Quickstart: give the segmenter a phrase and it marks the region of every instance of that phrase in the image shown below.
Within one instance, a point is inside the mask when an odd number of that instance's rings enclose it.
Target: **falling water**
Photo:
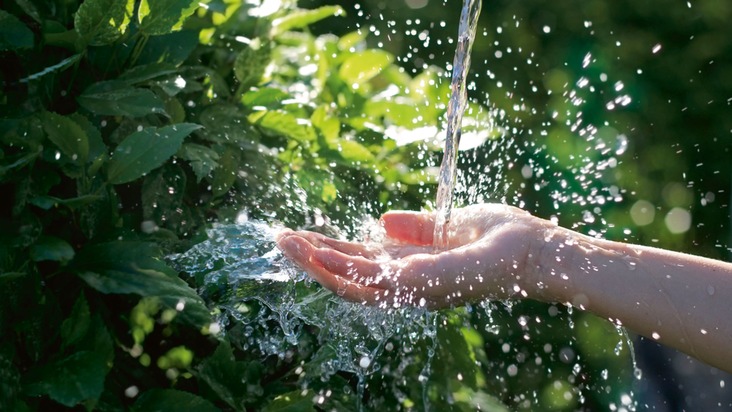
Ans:
[[[461,122],[467,101],[466,78],[469,70],[471,50],[477,28],[477,24],[482,2],[481,0],[464,0],[459,26],[459,35],[453,65],[451,87],[451,94],[447,111],[447,126],[444,155],[439,174],[439,183],[436,201],[436,218],[433,243],[437,249],[445,249],[447,245],[447,233],[453,202],[453,195],[457,173],[457,162],[458,148],[461,132]]]

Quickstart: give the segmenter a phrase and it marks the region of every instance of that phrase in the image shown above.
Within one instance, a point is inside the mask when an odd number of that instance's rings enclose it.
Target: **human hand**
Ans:
[[[278,235],[278,247],[323,286],[349,300],[388,307],[405,304],[418,306],[441,307],[481,298],[505,299],[518,294],[527,297],[526,286],[535,284],[532,271],[527,270],[527,258],[548,222],[532,216],[523,210],[500,204],[481,204],[453,210],[448,228],[447,247],[444,251],[433,247],[434,213],[425,212],[391,211],[383,215],[380,222],[385,230],[385,239],[379,243],[361,243],[338,240],[314,232],[286,230]]]

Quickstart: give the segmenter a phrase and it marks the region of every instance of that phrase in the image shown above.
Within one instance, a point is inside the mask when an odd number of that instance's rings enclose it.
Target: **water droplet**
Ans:
[[[715,291],[715,290],[714,286],[710,285],[708,285],[707,288],[707,292],[709,296],[710,296],[714,295]]]
[[[368,368],[371,364],[371,360],[370,357],[366,356],[362,356],[359,361],[359,366],[364,369]]]
[[[660,334],[656,332],[653,332],[651,335],[651,337],[655,340],[659,340],[660,338]]]

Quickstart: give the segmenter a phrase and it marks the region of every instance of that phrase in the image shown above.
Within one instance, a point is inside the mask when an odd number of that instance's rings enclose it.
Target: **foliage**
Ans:
[[[0,130],[0,187],[5,194],[0,221],[0,367],[0,410],[42,410],[62,407],[108,410],[303,410],[312,409],[313,392],[297,387],[296,359],[283,362],[241,350],[219,332],[207,304],[198,294],[195,279],[183,279],[163,259],[166,254],[186,247],[207,223],[232,219],[241,211],[293,225],[308,224],[315,214],[343,220],[354,213],[375,214],[389,207],[420,207],[425,183],[432,181],[429,160],[414,155],[433,143],[399,143],[392,138],[401,130],[437,130],[448,89],[439,70],[427,70],[412,78],[396,65],[390,53],[365,47],[365,33],[313,36],[306,26],[344,13],[338,5],[301,10],[291,1],[272,11],[243,1],[167,1],[95,0],[60,2],[39,0],[7,2],[0,11],[0,57],[3,61]],[[354,396],[343,396],[344,405],[356,405]]]
[[[162,257],[190,246],[208,223],[233,219],[240,213],[280,221],[290,226],[308,226],[323,216],[337,224],[392,208],[417,209],[430,200],[434,160],[427,155],[445,112],[448,87],[441,71],[452,57],[453,43],[433,41],[418,51],[406,38],[428,32],[433,39],[453,37],[458,21],[439,1],[419,10],[385,9],[383,2],[364,1],[353,11],[329,4],[302,9],[290,0],[273,10],[240,0],[69,0],[17,0],[4,2],[0,11],[0,190],[4,193],[0,218],[0,410],[92,409],[109,410],[314,410],[317,397],[330,392],[326,406],[345,411],[365,404],[371,409],[421,409],[423,398],[440,410],[502,410],[501,401],[515,409],[575,410],[582,396],[585,407],[606,408],[627,388],[627,351],[612,326],[595,318],[528,302],[487,312],[469,308],[445,312],[430,348],[425,342],[412,356],[429,356],[432,372],[427,381],[419,381],[425,359],[403,365],[397,356],[384,358],[384,367],[398,368],[413,381],[394,381],[385,372],[361,381],[342,372],[303,389],[300,370],[316,370],[334,348],[317,345],[317,331],[307,330],[289,358],[266,357],[217,332],[210,303],[199,296],[199,280],[180,276]],[[571,170],[587,159],[580,135],[567,131],[567,121],[580,112],[563,93],[583,76],[616,75],[639,101],[622,110],[606,111],[606,100],[614,98],[616,83],[597,84],[598,93],[585,95],[584,117],[594,124],[607,119],[603,133],[627,133],[642,162],[620,157],[623,166],[601,183],[628,188],[625,203],[604,205],[605,218],[579,227],[587,232],[610,221],[608,236],[628,240],[660,239],[658,245],[724,256],[719,227],[728,228],[726,209],[714,207],[729,187],[729,163],[715,154],[729,148],[729,97],[728,58],[715,58],[729,48],[729,8],[707,0],[690,17],[673,8],[622,2],[498,2],[485,2],[482,26],[489,28],[474,47],[474,71],[491,74],[477,78],[472,97],[487,93],[509,130],[524,130],[528,148],[517,161],[538,170]],[[507,172],[508,187],[530,211],[576,222],[588,206],[551,203],[552,194],[562,182],[549,172],[525,178],[516,166]],[[628,235],[622,229],[633,226],[629,211],[637,200],[647,200],[664,214],[674,207],[689,208],[697,225],[682,234],[670,233],[659,217]],[[472,102],[466,121],[481,128],[493,123],[486,108]],[[361,30],[363,9],[371,16],[388,15],[369,31],[388,33],[389,41]],[[597,59],[589,70],[580,65],[588,51]],[[586,189],[569,174],[565,182],[578,191]],[[656,43],[664,46],[659,59],[649,52]],[[400,32],[393,28],[395,21],[414,25]],[[708,75],[712,86],[696,87]],[[544,26],[551,27],[552,36],[541,35]],[[536,147],[551,155],[538,158]]]

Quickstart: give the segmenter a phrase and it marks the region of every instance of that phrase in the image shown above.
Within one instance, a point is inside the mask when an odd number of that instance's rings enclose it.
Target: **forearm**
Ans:
[[[680,253],[592,238],[561,228],[547,230],[544,245],[537,250],[536,266],[538,270],[536,279],[543,283],[543,289],[539,289],[536,296],[542,300],[569,303],[627,327],[634,332],[680,350],[727,371],[732,371],[732,323],[728,320],[732,312],[732,264]]]

